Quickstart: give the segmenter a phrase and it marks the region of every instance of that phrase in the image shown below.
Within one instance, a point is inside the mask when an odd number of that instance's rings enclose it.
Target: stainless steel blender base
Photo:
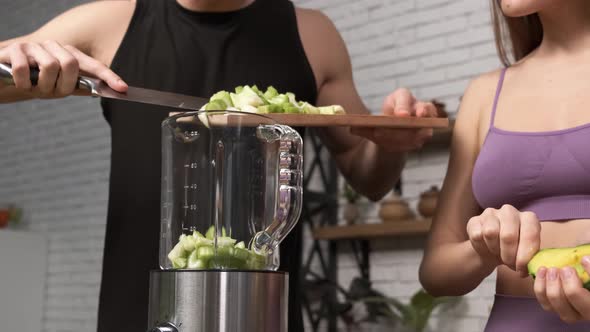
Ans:
[[[283,272],[265,271],[151,271],[148,322],[149,332],[287,332],[288,283],[288,274]]]

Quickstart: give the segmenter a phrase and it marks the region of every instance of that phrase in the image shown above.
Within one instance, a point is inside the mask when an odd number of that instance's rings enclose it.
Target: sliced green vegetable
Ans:
[[[249,105],[245,105],[243,106],[242,106],[240,111],[242,112],[253,113],[258,113],[258,111],[257,107]]]
[[[203,246],[212,246],[214,241],[204,237],[199,237],[195,239],[195,247],[197,248]]]
[[[182,243],[180,242],[175,245],[175,246],[170,252],[168,255],[169,260],[173,263],[176,258],[186,257],[188,253],[186,252]]]
[[[234,248],[230,246],[225,246],[223,247],[218,247],[217,250],[216,256],[230,256],[233,254],[233,250]]]
[[[244,262],[248,260],[250,256],[250,252],[247,250],[242,248],[238,248],[237,246],[233,248],[233,252],[232,252],[234,257],[239,260],[244,261]]]
[[[246,264],[246,268],[254,270],[257,270],[264,269],[266,265],[266,260],[267,260],[266,256],[260,255],[255,253],[251,251],[249,251],[249,256]]]
[[[199,262],[200,261],[198,258],[198,251],[196,250],[194,250],[190,255],[188,259],[188,268],[198,268]]]
[[[217,243],[218,247],[224,247],[233,246],[236,242],[236,240],[229,237],[218,237],[217,239]]]
[[[216,228],[212,224],[204,235],[194,229],[192,235],[183,234],[179,237],[179,241],[170,252],[168,257],[171,262],[174,269],[247,269],[260,270],[267,268],[267,256],[263,255],[257,254],[247,248],[246,244],[242,241],[238,241],[227,234],[225,227],[221,228],[221,236],[216,236]]]
[[[210,102],[216,101],[219,100],[223,101],[226,106],[228,107],[232,107],[234,106],[232,102],[230,97],[230,93],[226,91],[223,90],[216,93],[210,98]]]
[[[268,105],[263,105],[258,107],[257,109],[257,113],[261,114],[276,113],[283,113],[283,110],[281,106],[280,105],[270,104]]]
[[[343,114],[345,113],[343,108],[341,106],[337,105],[334,105],[330,106],[318,107],[320,114],[331,115],[339,114]]]
[[[206,260],[210,259],[215,255],[214,248],[211,246],[202,246],[197,249],[197,255],[199,259],[203,259]]]
[[[255,85],[246,85],[236,87],[234,92],[230,92],[223,90],[216,93],[211,97],[209,102],[200,109],[210,111],[223,111],[228,109],[251,113],[263,114],[280,113],[303,114],[325,114],[329,115],[345,113],[344,109],[339,105],[316,107],[304,101],[298,101],[295,94],[291,92],[287,92],[283,94],[279,93],[273,86],[268,86],[264,93]],[[201,120],[207,127],[209,122]]]
[[[269,100],[275,97],[279,94],[277,90],[272,86],[268,86],[266,91],[264,94],[265,99]]]
[[[205,235],[205,238],[212,240],[214,239],[215,233],[215,226],[213,225],[211,225],[208,229]],[[227,233],[225,227],[222,227],[222,237],[227,237]]]
[[[205,110],[210,111],[219,111],[226,110],[227,108],[227,104],[222,100],[214,100],[205,105]]]
[[[247,106],[256,107],[263,105],[264,101],[260,97],[252,88],[248,86],[244,86],[240,93],[230,94],[230,97],[234,106],[239,109],[243,110],[243,108]]]
[[[284,94],[287,96],[290,103],[295,106],[298,106],[298,104],[295,97],[295,94],[290,92],[288,92]]]
[[[185,257],[178,257],[172,260],[172,262],[173,268],[178,269],[183,269],[187,267],[187,258]]]
[[[257,95],[262,96],[263,96],[263,94],[258,88],[256,85],[253,85],[251,88],[253,91],[257,93]]]
[[[205,235],[206,238],[210,240],[213,240],[215,235],[215,228],[212,224],[208,229]]]
[[[301,110],[306,114],[320,114],[320,109],[306,102],[303,102],[301,105]]]
[[[192,266],[189,263],[189,268],[196,269],[204,269],[208,267],[208,262],[205,260],[197,259]]]
[[[270,104],[281,105],[287,103],[289,103],[289,100],[287,96],[283,94],[279,94],[281,95],[277,95],[268,100]]]
[[[196,239],[194,237],[183,234],[180,239],[180,243],[181,243],[183,247],[186,252],[192,252],[195,248],[196,243]]]
[[[299,108],[295,106],[288,104],[284,104],[282,105],[283,107],[284,113],[292,113],[296,114],[301,113]]]

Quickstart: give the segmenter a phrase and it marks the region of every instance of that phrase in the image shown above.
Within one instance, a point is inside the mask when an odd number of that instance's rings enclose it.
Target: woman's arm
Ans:
[[[469,292],[479,285],[483,279],[493,272],[496,266],[495,261],[491,258],[484,257],[478,254],[470,243],[466,229],[467,221],[474,216],[479,215],[481,211],[473,195],[471,185],[471,176],[478,153],[480,144],[480,125],[482,114],[494,93],[494,78],[497,74],[487,74],[471,82],[463,98],[457,117],[454,129],[447,173],[442,187],[436,214],[434,218],[420,269],[420,281],[425,289],[431,294],[436,296],[449,295],[461,295]]]

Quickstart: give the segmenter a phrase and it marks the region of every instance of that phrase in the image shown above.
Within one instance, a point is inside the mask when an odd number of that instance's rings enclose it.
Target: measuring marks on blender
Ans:
[[[183,167],[183,181],[182,185],[183,193],[183,202],[182,207],[183,211],[182,215],[183,219],[182,228],[184,232],[191,232],[197,229],[197,225],[195,224],[197,209],[197,199],[199,186],[196,181],[198,177],[200,163],[196,160],[194,150],[190,144],[193,143],[201,136],[197,130],[184,131],[184,143],[187,144],[186,149],[188,149]]]

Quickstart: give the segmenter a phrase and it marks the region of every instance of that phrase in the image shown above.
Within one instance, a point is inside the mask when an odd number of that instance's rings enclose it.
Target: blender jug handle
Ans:
[[[252,242],[252,249],[261,254],[272,252],[297,223],[301,214],[303,194],[302,182],[303,176],[303,142],[301,136],[293,128],[283,125],[261,125],[266,129],[273,129],[278,135],[280,141],[279,152],[279,162],[277,192],[277,201],[275,209],[275,215],[271,224],[264,230],[255,235]]]

